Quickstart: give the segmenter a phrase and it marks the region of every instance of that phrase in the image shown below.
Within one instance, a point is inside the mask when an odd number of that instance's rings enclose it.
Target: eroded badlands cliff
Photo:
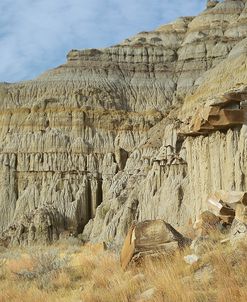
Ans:
[[[222,2],[208,1],[208,7],[198,17],[184,17],[150,32],[142,32],[118,45],[104,49],[73,50],[68,53],[66,63],[43,74],[34,80],[12,84],[0,83],[0,119],[1,123],[0,158],[0,229],[9,240],[17,243],[26,242],[31,243],[36,240],[51,241],[66,231],[76,234],[83,233],[84,240],[103,241],[109,244],[120,244],[132,222],[160,218],[177,227],[193,222],[201,210],[207,209],[206,200],[208,195],[215,190],[247,190],[247,153],[246,149],[247,133],[244,102],[247,97],[247,1],[226,0]],[[208,122],[197,110],[212,106],[216,106],[217,112],[210,124],[202,127],[202,131],[194,131],[193,121],[198,117]],[[218,116],[229,114],[226,104],[235,105],[244,118],[229,123],[228,117],[222,122]],[[215,119],[221,121],[214,125]]]

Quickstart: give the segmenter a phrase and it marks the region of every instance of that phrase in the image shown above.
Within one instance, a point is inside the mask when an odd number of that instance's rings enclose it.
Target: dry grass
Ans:
[[[204,254],[200,256],[199,261],[191,265],[185,263],[184,256],[192,252],[188,249],[175,255],[158,259],[147,259],[136,266],[132,266],[126,271],[122,270],[116,255],[103,249],[102,245],[87,245],[83,246],[79,244],[72,250],[69,245],[63,243],[60,248],[58,243],[55,247],[37,248],[7,251],[0,253],[0,302],[15,301],[21,302],[58,301],[109,302],[142,302],[146,301],[155,302],[238,302],[247,301],[247,264],[246,260],[247,244],[242,242],[236,249],[228,244],[210,243]],[[141,294],[150,289],[146,295]],[[61,261],[66,258],[70,260]]]

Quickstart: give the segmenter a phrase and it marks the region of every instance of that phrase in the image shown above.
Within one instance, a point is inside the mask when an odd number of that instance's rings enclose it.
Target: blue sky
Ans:
[[[0,81],[14,82],[35,77],[44,71],[65,62],[67,52],[71,49],[94,48],[113,45],[138,32],[151,30],[162,24],[168,23],[180,16],[196,15],[205,8],[206,0],[13,0],[0,0]]]

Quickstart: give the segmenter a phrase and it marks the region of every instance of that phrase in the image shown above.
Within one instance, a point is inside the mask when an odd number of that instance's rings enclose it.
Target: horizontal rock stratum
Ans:
[[[225,102],[224,95],[230,92],[233,96],[247,89],[247,1],[209,1],[206,9],[196,17],[184,17],[150,32],[142,32],[112,47],[102,49],[70,50],[65,64],[46,72],[34,80],[12,84],[0,83],[0,230],[17,242],[32,242],[40,239],[51,241],[64,232],[76,234],[83,233],[84,240],[103,241],[117,245],[121,243],[133,221],[142,221],[150,219],[162,219],[176,227],[194,222],[201,211],[207,209],[207,198],[210,193],[220,190],[230,190],[247,191],[246,141],[247,129],[244,120],[233,125],[197,135],[185,135],[186,131],[198,110],[218,99]]]

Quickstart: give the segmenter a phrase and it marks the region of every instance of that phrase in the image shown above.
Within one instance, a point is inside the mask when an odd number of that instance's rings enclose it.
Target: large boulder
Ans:
[[[155,255],[171,253],[177,250],[182,248],[188,244],[190,244],[190,239],[185,237],[174,229],[171,225],[162,220],[148,220],[132,226],[129,230],[123,245],[120,258],[121,266],[125,269],[132,260],[134,261],[148,255]]]

